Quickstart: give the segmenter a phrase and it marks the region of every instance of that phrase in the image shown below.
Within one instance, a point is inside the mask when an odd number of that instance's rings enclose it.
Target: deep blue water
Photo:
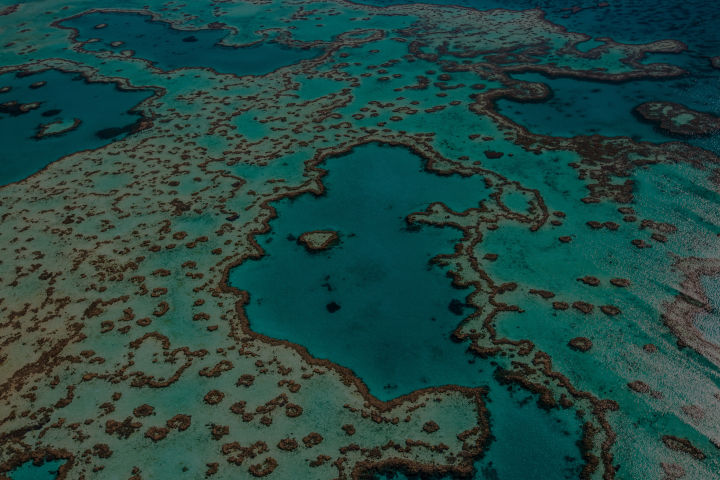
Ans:
[[[118,53],[127,50],[135,51],[135,57],[148,60],[155,66],[163,70],[171,70],[183,67],[209,67],[220,73],[232,73],[238,75],[260,75],[268,73],[280,67],[292,64],[318,55],[322,49],[311,49],[291,48],[273,41],[266,41],[247,47],[237,48],[223,45],[218,43],[228,34],[228,30],[208,29],[193,31],[184,31],[173,28],[166,22],[152,20],[149,16],[140,14],[111,12],[96,12],[67,20],[61,25],[79,30],[78,40],[87,40],[94,37],[101,41],[86,44],[85,49],[93,51],[107,51]],[[95,25],[107,24],[106,28],[96,29]],[[123,43],[117,46],[110,45],[118,41]]]
[[[0,113],[0,174],[0,186],[23,179],[63,156],[83,150],[97,148],[126,135],[130,129],[141,117],[139,113],[130,110],[154,92],[148,90],[126,91],[120,90],[113,84],[87,82],[76,74],[50,70],[21,78],[11,73],[0,76],[0,87],[10,86],[12,90],[0,94],[0,104],[15,101],[24,104],[40,101],[40,107],[23,114]],[[39,126],[60,120],[72,123],[75,118],[81,121],[79,127],[67,133],[36,139]],[[45,80],[45,85],[39,88],[31,88],[31,84]]]

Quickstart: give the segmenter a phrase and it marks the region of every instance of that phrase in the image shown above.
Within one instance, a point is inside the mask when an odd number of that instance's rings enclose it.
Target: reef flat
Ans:
[[[672,134],[689,137],[708,135],[720,131],[720,118],[710,114],[695,111],[686,107],[686,106],[673,103],[657,102],[649,102],[639,105],[635,110],[636,113],[649,122],[657,124],[659,128]]]
[[[685,54],[701,47],[666,35],[630,42],[574,31],[546,17],[544,10],[421,4],[381,6],[341,1],[124,2],[122,9],[99,1],[0,4],[0,125],[3,138],[0,213],[0,476],[19,478],[403,478],[716,478],[720,468],[720,336],[718,329],[720,160],[716,133],[682,142],[639,123],[624,134],[618,126],[582,128],[583,116],[552,99],[588,96],[587,105],[601,105],[603,91],[695,78]],[[691,95],[686,106],[659,87],[632,105],[622,97],[627,122],[640,122],[631,109],[648,102],[674,107],[661,117],[704,111],[711,120],[720,113]],[[568,20],[614,8],[601,4],[560,12]],[[707,83],[720,74],[706,54],[701,57]]]

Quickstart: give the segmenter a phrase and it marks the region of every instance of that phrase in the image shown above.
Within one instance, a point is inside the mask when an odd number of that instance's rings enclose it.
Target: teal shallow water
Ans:
[[[449,253],[460,236],[456,229],[424,227],[417,231],[406,229],[405,216],[439,199],[458,211],[474,206],[488,195],[481,178],[441,177],[423,170],[420,158],[403,148],[372,144],[359,147],[347,155],[327,160],[322,166],[329,171],[323,182],[327,193],[317,198],[310,194],[276,203],[278,217],[271,222],[272,232],[257,238],[267,255],[258,260],[248,260],[230,272],[229,284],[251,293],[246,310],[253,331],[304,345],[314,357],[326,358],[355,371],[378,399],[388,400],[417,389],[447,384],[490,386],[489,405],[494,440],[486,457],[478,463],[478,478],[520,478],[540,474],[547,479],[576,478],[581,458],[576,443],[580,428],[571,410],[546,412],[538,407],[532,394],[510,391],[492,378],[498,363],[482,360],[465,352],[466,345],[452,342],[449,334],[470,311],[465,307],[460,316],[449,311],[450,301],[461,302],[469,291],[454,289],[442,270],[427,263],[436,253]],[[324,229],[339,231],[341,243],[323,252],[309,253],[294,240],[303,232]],[[333,301],[341,308],[331,314],[326,307]],[[389,474],[386,478],[407,478],[400,474]]]
[[[581,468],[580,453],[575,440],[581,436],[580,427],[572,410],[548,412],[538,407],[532,395],[515,387],[507,388],[491,380],[487,406],[491,412],[490,418],[493,438],[486,454],[475,463],[476,472],[473,478],[479,480],[530,479],[562,480],[578,478]],[[419,480],[424,477],[406,475],[401,472],[392,472],[376,477],[380,480]],[[453,480],[452,476],[443,476],[436,479]]]
[[[230,284],[251,293],[246,311],[253,331],[303,344],[311,354],[353,369],[376,397],[387,400],[420,388],[446,384],[487,385],[493,443],[477,465],[477,479],[577,478],[579,458],[576,440],[580,435],[573,409],[549,412],[538,409],[531,394],[507,391],[491,378],[497,366],[465,353],[466,344],[452,343],[450,333],[470,311],[461,305],[469,290],[453,289],[444,271],[427,263],[434,254],[451,252],[461,234],[451,228],[406,228],[405,216],[439,200],[460,211],[488,197],[482,178],[441,177],[422,170],[422,161],[405,149],[368,145],[325,163],[327,194],[317,198],[309,194],[275,203],[278,213],[269,233],[256,238],[268,255],[259,260],[248,260],[231,272]],[[478,248],[478,259],[486,252],[498,253],[500,258],[486,269],[496,281],[519,281],[519,289],[502,297],[525,311],[498,321],[498,333],[514,338],[532,338],[538,348],[553,355],[555,369],[569,375],[577,387],[619,402],[623,411],[610,419],[622,438],[614,455],[623,468],[618,478],[651,478],[626,473],[633,447],[652,450],[660,434],[671,433],[688,437],[712,456],[715,449],[673,408],[699,396],[682,396],[696,384],[713,385],[689,348],[676,353],[675,339],[657,317],[663,301],[672,298],[677,279],[671,271],[671,254],[688,255],[707,252],[701,242],[714,237],[718,199],[702,173],[677,165],[650,168],[634,174],[637,217],[671,221],[682,233],[648,250],[636,250],[629,241],[650,236],[634,223],[623,223],[615,204],[580,204],[587,188],[565,164],[576,159],[565,152],[511,156],[485,161],[480,150],[463,152],[483,159],[483,165],[541,192],[549,208],[567,212],[563,227],[546,226],[535,233],[509,224],[485,236]],[[523,74],[516,78],[547,83],[556,94],[545,103],[522,105],[500,101],[501,111],[536,132],[556,136],[599,134],[662,142],[670,139],[632,116],[631,108],[645,100],[683,101],[693,108],[713,111],[713,97],[703,97],[693,79],[612,85]],[[131,48],[163,70],[184,66],[211,67],[224,73],[259,74],[317,53],[284,48],[271,42],[237,50],[217,45],[226,31],[184,32],[139,15],[95,14],[76,18],[83,39],[100,37],[85,48],[116,52]],[[460,145],[467,132],[462,121],[433,120],[418,115],[411,127],[438,132],[439,145]],[[585,300],[596,305],[593,315],[554,311],[549,303],[527,293],[529,287],[553,289],[563,301]],[[319,229],[338,230],[341,242],[326,252],[310,254],[294,240],[302,233]],[[659,381],[669,401],[658,406],[625,388],[628,380]],[[710,311],[695,322],[708,337],[717,342],[717,300]],[[566,341],[578,335],[590,336],[595,345],[587,354],[569,350]],[[653,370],[651,360],[636,354],[644,343],[658,344],[661,368]],[[257,124],[254,131],[238,120],[239,131],[254,140],[273,134],[269,124]],[[619,231],[590,232],[586,220],[613,220],[621,224]],[[300,90],[311,99],[334,87],[308,81]],[[632,288],[613,290],[606,279],[617,276],[633,278]],[[375,87],[352,92],[359,105],[379,94]],[[607,318],[596,306],[612,303],[622,308],[620,317]],[[601,277],[602,287],[589,287],[576,280],[587,273]],[[290,177],[275,163],[256,176]],[[715,278],[705,281],[712,298],[720,298]],[[522,196],[503,198],[511,208],[522,209]],[[397,44],[398,52],[382,49],[386,57],[400,57],[406,46]],[[595,30],[606,34],[618,26],[597,23]],[[574,235],[572,244],[559,244],[558,235]],[[110,122],[108,128],[120,132],[127,123]],[[31,145],[69,138],[73,131]],[[409,75],[425,70],[416,66],[402,72]],[[166,450],[167,465],[174,461],[174,451]],[[637,37],[653,41],[662,33]],[[92,29],[96,23],[109,23],[105,29]],[[364,121],[373,126],[379,118],[367,117]],[[32,119],[42,108],[20,117]],[[450,123],[458,138],[446,134]],[[157,405],[172,404],[165,396]],[[705,462],[712,468],[718,465],[714,459]],[[457,89],[458,99],[468,95]],[[21,91],[20,86],[4,97]]]
[[[705,277],[702,282],[707,292],[709,292],[709,298],[711,305],[711,310],[700,315],[695,321],[697,327],[708,340],[716,344],[720,344],[720,322],[718,322],[718,312],[720,312],[720,278],[714,277]]]
[[[8,474],[11,480],[51,480],[56,478],[58,474],[58,470],[65,462],[65,460],[48,460],[39,465],[35,465],[32,461],[25,462],[21,466],[10,472]]]
[[[485,457],[476,464],[477,472],[474,478],[488,480],[531,478],[554,480],[578,478],[580,467],[580,453],[575,440],[581,436],[579,424],[572,410],[561,410],[550,413],[539,408],[535,402],[536,398],[530,394],[515,387],[508,389],[498,385],[495,389],[491,383],[488,399],[488,407],[491,412],[491,426],[493,433],[493,441]]]
[[[621,85],[565,78],[551,79],[535,72],[513,75],[516,80],[548,84],[553,94],[547,101],[533,103],[520,103],[504,99],[497,101],[498,110],[504,115],[527,128],[532,132],[547,135],[566,137],[597,134],[610,137],[627,136],[639,141],[666,142],[674,139],[656,131],[651,125],[639,121],[632,113],[633,108],[646,100],[649,86],[660,86],[663,82],[654,82],[640,81],[625,85]],[[675,82],[667,81],[667,88],[672,88]]]
[[[97,148],[110,142],[124,137],[141,117],[130,109],[151,95],[152,91],[121,91],[113,84],[89,83],[76,74],[50,70],[29,76],[19,77],[11,73],[0,76],[0,87],[11,87],[10,91],[0,94],[0,103],[15,101],[24,104],[39,102],[39,107],[21,114],[0,113],[0,144],[4,146],[0,152],[0,186],[23,179],[63,156],[82,150]],[[37,139],[35,136],[40,126],[58,121],[71,125],[76,118],[81,121],[78,127],[65,133]],[[29,86],[36,82],[47,82],[43,87],[33,89]]]

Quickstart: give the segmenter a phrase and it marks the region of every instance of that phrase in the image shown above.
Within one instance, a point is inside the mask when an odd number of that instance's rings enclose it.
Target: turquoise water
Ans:
[[[487,407],[491,410],[490,420],[493,437],[486,453],[475,465],[476,472],[472,478],[479,480],[494,480],[531,478],[535,479],[560,480],[578,478],[581,468],[580,454],[576,441],[582,434],[573,410],[554,410],[549,412],[538,407],[534,396],[516,387],[507,388],[498,384],[494,380],[489,383],[490,388],[487,398]],[[402,472],[389,472],[376,478],[380,480],[418,480],[425,477],[409,475]],[[452,476],[443,476],[436,479],[451,480]]]
[[[453,228],[423,227],[417,231],[406,228],[405,216],[440,200],[459,212],[473,206],[488,195],[481,178],[441,177],[423,170],[421,159],[406,149],[372,144],[356,148],[348,155],[330,159],[320,166],[329,171],[323,182],[328,191],[318,198],[309,194],[275,203],[278,217],[271,222],[271,232],[258,238],[266,256],[258,260],[248,260],[230,272],[229,284],[251,293],[246,311],[252,330],[275,338],[286,339],[305,346],[314,357],[327,358],[354,371],[380,400],[387,400],[420,388],[448,384],[489,386],[492,431],[495,438],[486,457],[478,463],[478,478],[514,478],[534,472],[548,479],[574,478],[579,470],[580,456],[575,442],[580,430],[572,410],[548,412],[539,408],[531,394],[510,391],[491,377],[501,359],[483,361],[465,352],[466,345],[452,342],[449,334],[470,311],[467,307],[451,312],[450,302],[461,303],[469,291],[454,289],[442,270],[427,263],[436,253],[450,253],[461,234]],[[304,232],[325,229],[339,231],[341,243],[323,252],[309,253],[294,239]],[[326,307],[334,301],[340,308],[331,314]],[[408,478],[399,473],[380,478]],[[518,450],[525,451],[519,463]]]
[[[25,462],[19,467],[12,471],[8,472],[8,475],[11,480],[51,480],[57,478],[58,470],[65,462],[65,460],[47,460],[40,465],[36,465],[31,461]]]
[[[650,125],[641,121],[634,116],[632,111],[634,107],[647,100],[649,87],[659,88],[663,86],[661,82],[636,81],[629,84],[612,84],[564,78],[551,79],[537,73],[513,74],[514,79],[523,81],[543,83],[549,86],[553,95],[546,101],[534,103],[520,103],[504,99],[497,101],[498,110],[504,115],[527,128],[532,132],[547,135],[567,137],[598,134],[611,137],[628,136],[638,141],[666,142],[674,139],[657,131]],[[667,89],[673,89],[679,81],[667,81]]]
[[[155,66],[163,70],[172,70],[183,67],[203,67],[211,68],[220,73],[232,73],[238,75],[258,75],[265,74],[283,66],[295,63],[318,55],[323,50],[315,48],[293,48],[271,41],[266,41],[250,46],[238,48],[217,43],[229,34],[227,30],[219,29],[208,29],[189,31],[179,30],[162,21],[154,21],[147,15],[113,12],[94,12],[62,22],[62,26],[76,28],[79,32],[78,40],[82,41],[94,38],[101,41],[86,44],[84,48],[91,51],[105,51],[117,54],[126,50],[132,50],[135,57],[148,60]],[[104,28],[96,29],[95,25],[108,24]],[[113,47],[112,42],[123,42]]]
[[[308,193],[294,200],[276,202],[278,218],[271,222],[271,232],[257,239],[267,254],[262,259],[247,261],[230,272],[229,284],[250,292],[251,300],[246,310],[252,330],[276,338],[286,339],[307,347],[312,356],[329,359],[353,370],[368,386],[373,395],[385,400],[425,387],[448,384],[477,385],[477,368],[467,368],[473,357],[465,351],[467,346],[451,342],[450,334],[471,309],[461,307],[454,313],[450,310],[450,302],[463,304],[470,291],[455,289],[443,270],[428,263],[432,257],[441,253],[451,253],[461,234],[458,230],[423,227],[417,230],[407,228],[405,216],[423,210],[432,202],[442,201],[458,212],[477,205],[488,194],[481,177],[443,177],[424,171],[421,159],[406,149],[372,144],[357,148],[348,155],[328,160],[321,166],[329,170],[323,182],[328,190],[318,198]],[[324,252],[309,253],[294,240],[304,232],[325,229],[339,231],[340,244]],[[333,313],[326,308],[333,301],[341,308]]]
[[[149,90],[133,91],[121,91],[113,84],[89,83],[76,74],[50,70],[21,78],[11,73],[0,76],[0,87],[9,86],[12,90],[0,94],[0,103],[15,101],[24,104],[39,102],[39,107],[22,114],[0,113],[0,144],[4,146],[0,152],[0,186],[23,179],[63,156],[83,150],[97,148],[119,138],[123,138],[141,117],[130,109],[153,94]],[[35,138],[40,125],[61,121],[72,124],[74,119],[82,121],[77,128],[60,135],[47,136],[39,139]],[[43,81],[47,83],[39,88],[29,88],[33,83]]]
[[[165,389],[129,389],[111,418],[124,418],[137,404],[152,402],[159,412],[144,421],[143,430],[170,417],[178,407],[194,416],[189,444],[198,449],[176,464],[185,443],[175,443],[175,431],[149,455],[140,431],[129,445],[110,438],[115,454],[106,469],[116,476],[119,464],[142,464],[149,457],[157,470],[204,469],[206,461],[218,458],[216,444],[196,440],[208,438],[208,419],[229,424],[232,433],[222,441],[245,441],[254,436],[268,443],[283,467],[300,455],[278,452],[276,437],[321,430],[327,442],[312,452],[337,452],[337,428],[312,412],[321,396],[328,408],[365,401],[327,376],[303,383],[304,416],[285,425],[281,414],[270,429],[229,415],[230,398],[215,410],[202,398],[211,387],[255,405],[286,391],[252,356],[287,355],[294,374],[312,368],[283,349],[242,338],[244,356],[225,348],[237,346],[230,330],[233,297],[211,295],[223,269],[219,267],[260,252],[250,252],[243,236],[262,215],[258,198],[278,198],[283,187],[296,188],[315,173],[302,168],[303,159],[341,142],[361,142],[372,137],[408,141],[418,132],[432,132],[426,147],[468,166],[472,161],[538,193],[550,211],[563,211],[536,231],[506,219],[491,226],[477,225],[483,241],[468,248],[494,283],[518,282],[516,287],[494,297],[521,310],[499,314],[493,324],[499,337],[533,340],[535,348],[552,356],[553,367],[575,387],[602,399],[613,399],[621,408],[606,417],[617,435],[613,463],[622,466],[615,478],[661,478],[661,462],[673,462],[686,470],[686,478],[704,480],[718,469],[718,368],[679,341],[661,321],[664,304],[679,292],[681,275],[672,268],[677,257],[717,256],[717,179],[682,162],[636,168],[613,182],[633,181],[634,201],[626,204],[581,202],[595,172],[584,178],[566,164],[580,161],[574,151],[536,153],[513,142],[489,117],[468,109],[473,94],[500,87],[502,63],[456,73],[443,61],[410,56],[407,40],[432,41],[411,27],[417,19],[405,13],[380,18],[378,12],[344,4],[312,4],[317,9],[299,11],[299,3],[215,2],[212,9],[190,5],[147,6],[169,20],[186,17],[188,26],[222,20],[238,29],[182,30],[136,13],[98,13],[76,16],[61,24],[78,29],[85,51],[69,49],[68,31],[46,26],[58,16],[83,12],[92,2],[49,14],[46,22],[24,17],[37,34],[38,58],[63,58],[142,85],[158,85],[168,93],[151,107],[157,115],[156,136],[138,136],[157,163],[126,158],[122,176],[103,176],[124,195],[115,205],[91,198],[87,203],[107,206],[107,221],[115,220],[112,236],[87,222],[88,245],[78,235],[67,244],[48,236],[47,206],[28,201],[28,253],[34,249],[52,259],[41,265],[66,272],[62,289],[79,292],[78,303],[135,292],[136,285],[106,283],[100,268],[125,255],[115,244],[126,243],[132,258],[144,257],[138,273],[146,276],[149,287],[169,285],[167,316],[152,316],[152,327],[143,331],[139,322],[120,338],[119,325],[101,341],[91,334],[102,321],[118,322],[125,300],[109,303],[100,318],[86,322],[89,335],[71,346],[107,358],[107,366],[92,361],[63,373],[58,395],[87,371],[109,371],[133,351],[124,351],[142,331],[168,335],[173,348],[207,349],[207,356],[195,358],[182,383]],[[323,195],[307,194],[274,202],[278,216],[256,237],[265,256],[244,261],[230,272],[229,284],[250,293],[245,311],[253,331],[304,346],[312,356],[352,369],[375,397],[386,401],[419,389],[449,384],[486,387],[492,443],[476,462],[476,480],[578,478],[580,422],[595,420],[578,398],[573,408],[543,411],[534,396],[516,385],[509,389],[493,377],[510,363],[532,366],[532,356],[481,358],[468,352],[451,332],[474,311],[464,303],[471,290],[452,287],[447,271],[430,262],[437,255],[451,253],[462,239],[462,232],[447,228],[408,224],[405,218],[439,200],[458,212],[477,206],[491,194],[482,177],[439,176],[409,149],[371,143],[326,160]],[[545,82],[554,95],[542,103],[523,104],[500,99],[500,112],[533,132],[558,137],[595,134],[660,143],[676,140],[640,120],[631,111],[643,101],[675,102],[720,115],[720,71],[709,68],[709,55],[720,55],[716,3],[627,1],[569,12],[575,1],[437,0],[483,8],[542,8],[550,20],[592,38],[578,47],[587,52],[612,36],[616,41],[648,42],[670,37],[686,42],[690,50],[676,55],[649,55],[645,60],[676,63],[690,72],[681,78],[611,84],[528,73],[510,75],[520,81]],[[27,77],[0,76],[0,101],[41,102],[38,109],[0,114],[0,185],[26,177],[63,155],[124,138],[140,116],[130,110],[151,91],[123,92],[108,84],[96,84],[53,70]],[[385,35],[363,46],[346,45],[313,66],[270,72],[322,54],[323,49],[290,48],[277,42],[278,27],[300,40],[336,41],[340,32],[372,27]],[[79,383],[77,398],[64,410],[50,410],[70,425],[84,421],[89,410],[106,400],[93,395],[94,382]],[[703,279],[712,307],[694,325],[713,343],[720,343],[718,278]],[[108,440],[100,423],[88,423],[89,440],[66,443],[61,430],[49,432],[46,441],[74,451]],[[257,375],[256,386],[236,388],[234,374],[206,377],[196,371],[232,358],[237,372]],[[296,240],[307,231],[337,231],[340,242],[321,252],[310,252]],[[709,457],[703,461],[666,449],[661,434],[687,437]],[[53,478],[60,462],[26,463],[10,475],[14,478]],[[158,233],[158,223],[168,220],[173,230],[209,238],[187,249]],[[594,311],[556,310],[550,301],[528,293],[532,288],[552,289],[556,300],[594,304]],[[33,138],[42,123],[81,121],[77,128],[56,136]],[[152,274],[149,263],[170,269],[174,263],[199,272],[164,280]],[[87,249],[88,264],[76,274],[62,263],[71,249]],[[526,211],[527,197],[508,187],[501,197],[509,209]],[[642,221],[669,222],[679,229],[659,241]],[[135,368],[155,372],[158,358],[142,347]],[[150,315],[159,299],[132,297],[132,308]],[[20,273],[30,263],[29,255],[13,259],[9,248],[5,268]],[[233,38],[262,39],[263,31],[271,33],[260,44],[236,48],[222,43]],[[45,281],[41,270],[17,280],[32,296],[43,292],[22,278]],[[228,77],[193,70],[167,73],[182,66],[252,77],[227,82]],[[568,341],[582,335],[593,342],[588,352],[571,350]],[[646,381],[658,395],[640,394],[628,388],[628,381]],[[720,136],[688,141],[720,153]],[[477,36],[478,44],[506,35],[502,25]],[[593,230],[587,222],[613,221],[619,227]],[[180,201],[193,205],[179,214],[164,207]],[[436,29],[452,28],[455,22],[439,14]],[[629,288],[612,287],[609,278],[629,278]],[[46,29],[57,36],[51,48],[40,40]],[[187,312],[203,312],[209,321],[192,323]],[[686,407],[702,408],[704,418],[688,418]],[[601,285],[591,286],[577,280],[591,274]],[[468,409],[444,415],[467,421]],[[564,45],[562,35],[553,29],[550,43]],[[40,394],[33,408],[55,404]],[[622,311],[612,316],[599,310],[612,304]],[[638,250],[631,242],[642,239],[653,246]],[[428,88],[410,87],[424,74]],[[413,478],[396,471],[378,478]],[[56,318],[62,329],[74,313]],[[29,329],[17,335],[23,342],[35,334]],[[30,397],[8,394],[20,406]],[[168,248],[147,250],[149,239]],[[24,348],[11,345],[13,362]],[[40,445],[30,430],[23,441]],[[617,210],[621,206],[634,208],[633,217]],[[379,5],[405,2],[376,0]]]
[[[477,473],[474,478],[488,480],[531,478],[554,480],[578,478],[581,466],[580,453],[575,440],[581,436],[580,426],[572,410],[557,410],[550,413],[539,408],[535,402],[535,397],[516,387],[509,389],[498,386],[490,389],[488,396],[488,407],[491,412],[491,427],[494,437],[486,456],[476,464]]]
[[[657,142],[675,140],[634,118],[632,109],[643,102],[652,101],[676,102],[697,110],[720,115],[720,70],[711,68],[709,58],[720,53],[720,37],[717,33],[718,3],[701,0],[676,0],[661,2],[650,2],[646,0],[631,0],[620,2],[607,2],[607,6],[598,9],[597,2],[578,2],[574,0],[436,0],[430,3],[468,6],[482,10],[497,8],[519,10],[540,8],[548,20],[563,26],[572,31],[589,35],[592,39],[577,46],[582,52],[604,43],[597,38],[609,37],[618,42],[634,44],[667,39],[681,40],[689,49],[679,54],[651,54],[646,58],[646,62],[667,62],[681,67],[689,73],[677,79],[661,81],[636,81],[618,84],[610,84],[565,78],[549,79],[538,74],[517,74],[512,77],[522,80],[546,83],[553,91],[554,97],[543,103],[521,105],[508,100],[501,100],[498,104],[501,112],[534,132],[557,136],[571,136],[597,133],[610,136],[628,136],[639,140]],[[690,140],[695,145],[720,153],[720,135],[711,138]],[[364,0],[360,3],[383,6],[392,4],[413,3],[402,0]],[[584,8],[574,13],[570,10],[577,6]]]

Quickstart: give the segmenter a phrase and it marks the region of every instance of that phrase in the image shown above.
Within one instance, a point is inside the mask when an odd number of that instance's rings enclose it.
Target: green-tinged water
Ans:
[[[58,470],[64,462],[60,460],[48,460],[36,465],[34,462],[30,461],[24,463],[19,467],[9,473],[9,477],[13,480],[48,480],[57,478]]]

